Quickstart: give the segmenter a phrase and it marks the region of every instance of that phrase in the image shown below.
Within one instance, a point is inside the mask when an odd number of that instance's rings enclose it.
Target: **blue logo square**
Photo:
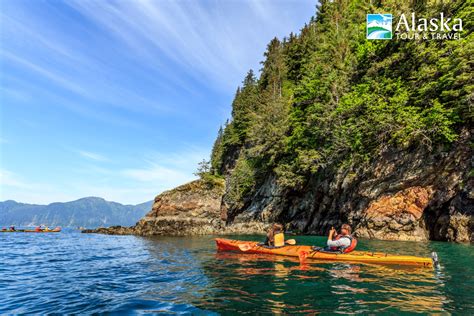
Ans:
[[[366,27],[367,34],[367,39],[380,39],[385,40],[392,39],[392,21],[393,19],[392,14],[367,14]]]

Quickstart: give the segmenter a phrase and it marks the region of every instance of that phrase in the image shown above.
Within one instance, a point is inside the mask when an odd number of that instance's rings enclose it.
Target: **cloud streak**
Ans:
[[[82,157],[96,161],[103,162],[110,161],[109,159],[104,156],[100,154],[88,151],[80,150],[78,152]]]
[[[279,8],[278,2],[268,0],[258,1],[178,1],[173,0],[153,1],[141,0],[132,2],[126,1],[72,1],[68,4],[92,22],[105,29],[138,56],[157,69],[166,73],[169,79],[177,85],[182,87],[182,81],[169,66],[169,61],[183,69],[197,81],[233,90],[242,79],[243,74],[251,67],[258,67],[267,42],[276,35],[281,37],[294,31],[295,17],[285,15]],[[291,2],[295,6],[307,6],[309,1]],[[258,33],[254,30],[260,26],[264,26]]]
[[[2,196],[33,202],[49,202],[94,195],[121,202],[139,203],[150,199],[156,194],[193,179],[198,162],[209,157],[209,151],[217,128],[229,116],[231,100],[236,89],[249,69],[258,70],[267,44],[274,36],[282,37],[298,30],[314,12],[314,0],[254,0],[228,1],[206,0],[144,0],[126,1],[104,0],[76,0],[62,1],[46,0],[41,2],[3,1],[0,13],[0,45],[2,117],[2,138],[12,141],[2,147]]]

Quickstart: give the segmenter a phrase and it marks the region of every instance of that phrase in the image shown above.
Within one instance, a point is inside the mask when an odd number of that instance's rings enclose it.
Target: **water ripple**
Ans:
[[[473,311],[474,275],[474,252],[472,246],[438,243],[392,243],[373,241],[361,241],[360,246],[389,252],[425,255],[434,250],[438,251],[443,265],[440,271],[425,269],[337,263],[320,263],[301,266],[296,259],[243,254],[216,253],[212,237],[180,238],[146,238],[127,236],[86,235],[71,231],[58,234],[0,234],[0,314],[33,313],[89,314],[94,313],[131,313],[198,314],[240,313],[285,314],[346,313],[449,312],[467,313]],[[312,237],[297,237],[299,242],[312,243],[324,240]]]

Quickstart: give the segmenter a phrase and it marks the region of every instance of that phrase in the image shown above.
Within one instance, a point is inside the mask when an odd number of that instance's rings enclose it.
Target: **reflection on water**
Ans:
[[[472,246],[443,243],[411,243],[368,241],[360,240],[360,249],[375,249],[385,252],[427,256],[432,250],[439,253],[442,266],[440,270],[412,267],[309,261],[300,264],[297,258],[223,252],[216,252],[212,237],[175,238],[146,238],[127,236],[84,235],[68,232],[52,236],[39,236],[7,234],[0,236],[1,257],[0,272],[0,313],[90,313],[113,312],[118,313],[143,312],[208,314],[231,313],[253,314],[260,313],[286,314],[291,313],[313,314],[320,313],[387,313],[410,312],[439,313],[449,312],[472,314],[474,307],[474,252]],[[325,238],[311,237],[295,237],[300,244],[323,244]],[[247,235],[247,239],[260,238]]]
[[[297,259],[292,258],[274,257],[270,261],[268,256],[252,254],[218,253],[214,256],[220,263],[211,267],[204,266],[210,278],[214,279],[213,286],[221,289],[219,295],[225,297],[225,301],[239,303],[241,310],[280,313],[295,313],[299,312],[310,313],[335,311],[343,313],[352,312],[384,311],[388,312],[398,310],[407,311],[430,312],[443,311],[443,305],[449,303],[443,292],[443,283],[431,269],[412,267],[394,267],[379,265],[371,265],[313,262],[301,265]],[[251,295],[248,293],[258,293],[258,299]],[[236,295],[241,296],[235,300]]]

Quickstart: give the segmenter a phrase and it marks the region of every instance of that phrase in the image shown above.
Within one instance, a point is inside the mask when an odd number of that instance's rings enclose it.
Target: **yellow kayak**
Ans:
[[[342,261],[353,262],[389,264],[398,265],[411,265],[425,267],[432,267],[437,264],[437,258],[436,253],[433,253],[433,258],[399,255],[395,255],[377,252],[355,251],[348,253],[334,253],[324,252],[317,250],[313,250],[311,246],[301,245],[291,245],[275,248],[271,248],[260,245],[256,242],[234,240],[219,238],[215,239],[218,251],[235,251],[247,253],[277,255],[295,257],[302,259],[312,259],[332,261]]]

